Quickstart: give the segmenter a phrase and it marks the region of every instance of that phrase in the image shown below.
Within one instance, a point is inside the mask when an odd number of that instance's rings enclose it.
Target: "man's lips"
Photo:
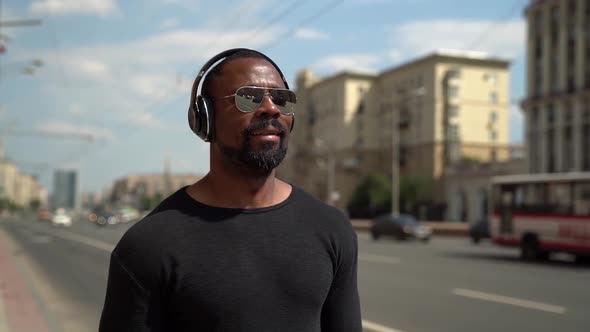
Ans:
[[[269,127],[267,128],[259,129],[251,131],[250,134],[250,135],[255,136],[268,136],[273,135],[278,136],[283,134],[283,133],[280,129]]]

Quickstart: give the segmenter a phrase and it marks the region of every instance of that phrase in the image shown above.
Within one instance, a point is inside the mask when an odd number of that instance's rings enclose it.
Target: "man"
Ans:
[[[193,104],[200,79],[209,68],[204,67],[195,82],[191,103],[191,127],[195,132],[208,126],[194,121],[210,121],[211,129],[198,135],[210,142],[210,171],[204,178],[190,186],[181,189],[166,199],[151,213],[127,232],[112,253],[106,297],[99,331],[332,331],[336,332],[361,331],[360,307],[357,286],[357,240],[350,223],[338,209],[323,204],[300,189],[276,178],[275,169],[285,156],[290,132],[294,119],[293,107],[296,99],[274,62],[261,53],[244,49],[230,52],[206,77],[197,104]]]

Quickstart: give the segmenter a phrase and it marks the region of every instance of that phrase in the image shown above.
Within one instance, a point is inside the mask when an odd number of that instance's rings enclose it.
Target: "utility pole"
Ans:
[[[391,210],[392,214],[399,214],[400,190],[400,161],[399,157],[401,149],[400,148],[400,122],[399,120],[400,106],[408,100],[412,99],[414,97],[419,97],[425,95],[426,90],[423,86],[410,91],[408,95],[392,101],[392,169],[392,193]]]

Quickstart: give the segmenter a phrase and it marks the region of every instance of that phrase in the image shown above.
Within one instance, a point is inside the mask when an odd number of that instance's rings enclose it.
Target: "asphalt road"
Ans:
[[[372,241],[364,234],[359,234],[359,282],[365,331],[388,332],[400,331],[409,332],[434,331],[589,331],[590,325],[590,267],[577,265],[568,256],[562,255],[549,262],[525,263],[520,261],[516,250],[496,247],[488,243],[476,246],[461,238],[435,238],[427,244],[389,240]],[[78,322],[75,332],[96,331],[104,298],[110,250],[130,225],[100,228],[81,220],[68,229],[56,229],[47,224],[31,220],[22,220],[18,222],[1,222],[0,225],[36,262],[64,303],[57,319]]]

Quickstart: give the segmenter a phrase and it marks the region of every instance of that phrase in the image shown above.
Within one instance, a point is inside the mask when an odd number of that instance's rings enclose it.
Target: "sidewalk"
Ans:
[[[23,262],[22,251],[10,237],[4,231],[0,225],[0,332],[56,332],[56,330],[50,328],[49,320],[47,317],[47,310],[41,302],[37,292],[33,285],[31,276],[26,272]]]

